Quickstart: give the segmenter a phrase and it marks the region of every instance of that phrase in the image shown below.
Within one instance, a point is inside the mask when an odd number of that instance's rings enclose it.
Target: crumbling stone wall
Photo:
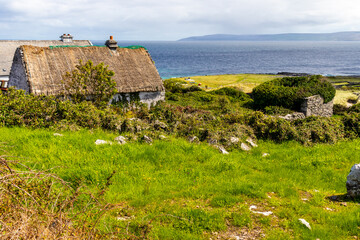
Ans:
[[[331,117],[333,113],[333,100],[329,102],[324,104],[324,102],[323,98],[319,95],[316,95],[305,98],[301,106],[300,112],[304,113],[306,117],[311,116],[318,116]]]

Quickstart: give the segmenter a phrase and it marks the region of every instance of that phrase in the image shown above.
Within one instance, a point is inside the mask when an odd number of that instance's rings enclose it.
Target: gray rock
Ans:
[[[59,133],[55,133],[52,135],[57,136],[63,137],[62,136],[64,135]]]
[[[258,147],[258,146],[254,141],[253,139],[249,138],[245,141],[251,145],[251,147]]]
[[[157,129],[161,129],[166,130],[168,126],[164,123],[158,120],[156,120],[154,124],[154,128]]]
[[[239,138],[235,137],[230,137],[230,141],[232,144],[236,144],[240,141]]]
[[[229,154],[229,152],[227,152],[225,148],[222,146],[216,145],[216,148],[221,152],[219,153],[225,154]]]
[[[241,149],[245,151],[250,151],[251,149],[251,147],[250,147],[246,144],[245,143],[241,143]]]
[[[355,164],[351,169],[349,174],[347,177],[346,188],[347,186],[347,192],[349,196],[354,197],[360,196],[360,164]]]
[[[291,120],[303,119],[305,118],[305,114],[301,112],[295,112],[295,113],[284,115],[286,116],[279,116],[279,117],[284,119],[286,120],[293,121]]]
[[[262,157],[266,157],[270,155],[271,154],[265,153],[264,154],[263,152]]]
[[[305,219],[299,218],[298,220],[309,229],[311,230],[311,226],[310,225]]]
[[[145,135],[144,134],[143,139],[146,143],[151,144],[153,142],[152,138],[148,137],[150,136]]]
[[[163,135],[159,135],[159,139],[163,140],[167,139],[167,137]]]
[[[215,145],[219,142],[215,139],[209,139],[208,142],[210,145]]]
[[[125,144],[126,144],[126,138],[123,136],[119,136],[114,139],[114,140],[118,142],[118,144],[122,145]]]
[[[95,142],[96,146],[97,145],[109,144],[112,145],[112,142],[99,139],[98,138]]]
[[[199,142],[199,140],[197,136],[189,136],[188,139],[189,142],[192,143],[194,142],[197,143]]]

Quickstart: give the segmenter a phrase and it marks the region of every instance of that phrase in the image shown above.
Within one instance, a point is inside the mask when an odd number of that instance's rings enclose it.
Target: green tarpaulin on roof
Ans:
[[[59,48],[77,47],[94,47],[91,45],[80,46],[74,45],[59,45],[57,46],[49,46],[50,49]],[[131,45],[133,46],[122,47],[118,47],[121,48],[134,49],[138,49],[142,48],[146,49],[145,47],[138,45]],[[98,47],[108,47],[104,45],[102,46],[95,46]]]

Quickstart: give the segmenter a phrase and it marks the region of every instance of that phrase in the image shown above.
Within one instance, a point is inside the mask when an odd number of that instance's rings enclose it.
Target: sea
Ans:
[[[183,77],[211,75],[251,73],[258,74],[276,74],[280,72],[318,74],[329,76],[360,76],[360,42],[354,41],[349,42],[335,41],[317,42],[306,41],[302,42],[296,41],[247,42],[241,41],[198,41],[194,42],[182,41],[119,41],[117,45],[122,46],[139,45],[146,48],[154,61],[160,75],[164,79],[175,77]],[[105,41],[92,41],[94,45],[104,45]]]

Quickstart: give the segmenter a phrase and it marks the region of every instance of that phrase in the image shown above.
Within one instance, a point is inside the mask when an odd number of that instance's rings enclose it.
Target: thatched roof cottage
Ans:
[[[65,73],[72,71],[79,62],[79,58],[85,62],[90,60],[95,64],[103,63],[108,66],[108,69],[114,71],[115,75],[112,77],[116,82],[119,94],[115,98],[130,99],[131,94],[136,94],[140,101],[149,104],[154,103],[165,98],[165,91],[162,80],[148,52],[145,48],[121,48],[117,47],[116,42],[112,39],[107,42],[107,47],[92,46],[88,47],[72,47],[68,46],[64,47],[59,46],[53,47],[48,47],[22,46],[16,50],[10,75],[9,86],[14,86],[19,89],[23,89],[27,92],[37,95],[41,94],[50,95],[58,95],[62,93],[64,89],[62,82],[62,78]]]
[[[69,34],[63,34],[60,38],[60,40],[0,40],[0,80],[8,81],[9,77],[10,71],[13,61],[14,56],[16,49],[23,45],[29,45],[43,47],[54,46],[65,45],[88,46],[93,44],[87,40],[73,40],[73,36]]]

